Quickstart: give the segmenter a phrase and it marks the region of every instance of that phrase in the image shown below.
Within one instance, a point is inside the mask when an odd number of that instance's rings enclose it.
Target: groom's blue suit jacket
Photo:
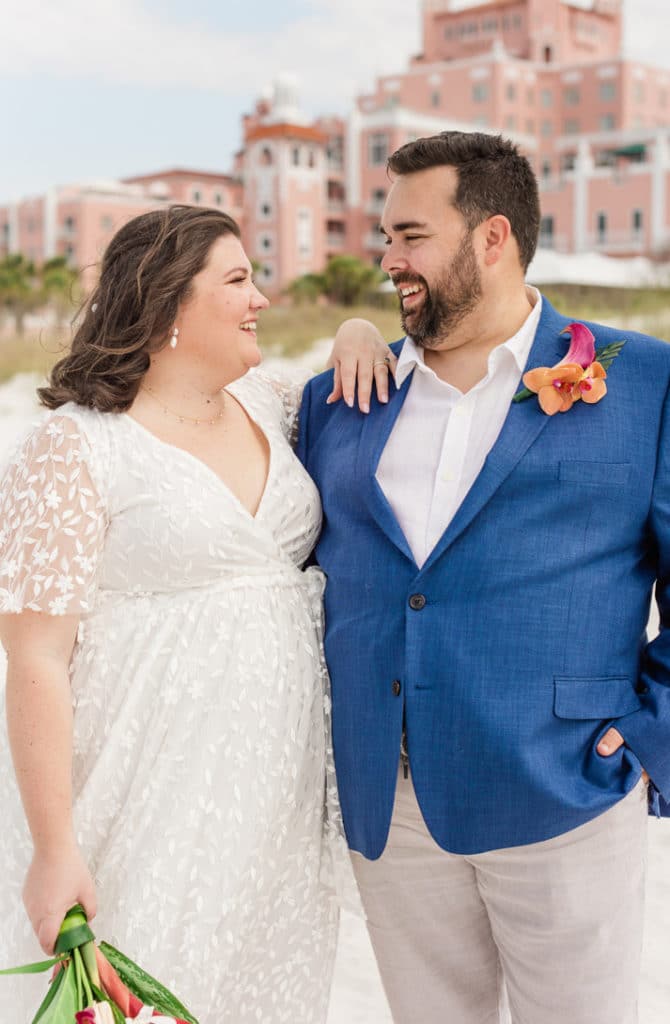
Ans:
[[[315,556],[326,574],[326,655],[332,681],[334,745],[341,803],[350,846],[374,859],[385,847],[394,799],[403,713],[406,717],[413,782],[426,823],[438,845],[455,853],[471,853],[543,840],[573,828],[608,809],[636,784],[643,764],[668,806],[670,787],[670,346],[656,339],[591,324],[598,348],[625,337],[627,343],[608,371],[608,393],[596,406],[577,402],[568,413],[546,417],[535,397],[511,406],[501,432],[473,486],[421,570],[374,476],[379,458],[408,391],[411,376],[384,406],[374,399],[368,416],[340,404],[326,405],[333,372],[315,377],[306,387],[301,414],[300,457],[320,489],[325,519]],[[568,341],[560,332],[569,322],[545,302],[527,367],[552,366],[566,355]],[[596,752],[597,741],[612,723],[625,737],[626,747],[607,759]],[[661,619],[661,635],[649,644],[645,632],[654,582]]]

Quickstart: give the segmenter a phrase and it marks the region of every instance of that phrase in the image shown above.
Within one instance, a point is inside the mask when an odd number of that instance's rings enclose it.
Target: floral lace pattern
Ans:
[[[13,459],[0,497],[0,611],[15,612],[24,608],[56,615],[87,612],[90,607],[90,597],[105,530],[105,510],[87,467],[88,445],[73,419],[60,417],[52,419],[34,432]]]
[[[324,825],[327,696],[320,635],[321,573],[301,570],[320,529],[320,504],[316,489],[286,442],[296,416],[299,391],[273,388],[253,372],[230,388],[267,435],[271,453],[268,481],[256,515],[252,517],[222,481],[197,458],[156,438],[127,415],[102,414],[70,405],[50,415],[15,455],[0,488],[2,519],[0,612],[39,608],[51,614],[78,612],[81,622],[71,668],[74,720],[73,772],[76,834],[96,880],[99,910],[93,930],[126,952],[176,991],[203,1024],[252,1022],[316,1024],[325,1020],[337,925],[332,849],[345,861],[331,765],[328,787],[330,821]],[[6,795],[0,842],[3,883],[0,907],[5,923],[1,963],[40,958],[19,898],[31,850],[4,744],[0,783]],[[44,979],[7,979],[0,988],[0,1018],[27,1021]]]

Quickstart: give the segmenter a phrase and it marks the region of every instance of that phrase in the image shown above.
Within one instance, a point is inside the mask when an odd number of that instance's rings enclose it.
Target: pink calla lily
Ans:
[[[571,338],[570,346],[567,354],[557,365],[568,363],[575,363],[580,365],[584,371],[595,361],[595,342],[594,335],[586,325],[574,322],[568,325],[561,333],[568,333]]]

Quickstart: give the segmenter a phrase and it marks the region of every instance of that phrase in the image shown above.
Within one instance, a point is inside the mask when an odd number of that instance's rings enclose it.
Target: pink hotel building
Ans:
[[[260,264],[259,283],[269,294],[278,293],[297,275],[321,269],[331,255],[346,252],[377,262],[383,249],[377,223],[389,185],[385,168],[386,157],[405,141],[447,129],[500,131],[517,141],[532,163],[540,180],[542,211],[541,245],[565,252],[597,251],[611,255],[670,255],[670,69],[655,69],[622,56],[622,0],[488,0],[458,11],[449,0],[422,0],[423,49],[404,72],[381,77],[372,94],[359,97],[347,118],[305,119],[298,106],[295,87],[289,75],[278,81],[272,98],[259,99],[254,112],[243,119],[243,145],[230,175],[176,169],[113,182],[55,188],[43,196],[0,208],[0,254],[19,250],[37,261],[61,253],[82,269],[96,263],[112,232],[133,215],[172,202],[200,203],[226,209],[241,222],[246,250]]]

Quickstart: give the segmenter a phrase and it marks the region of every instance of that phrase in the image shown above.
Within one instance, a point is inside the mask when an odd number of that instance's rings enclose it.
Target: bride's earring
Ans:
[[[174,349],[177,347],[179,331],[178,327],[175,326],[169,343],[171,348]]]

